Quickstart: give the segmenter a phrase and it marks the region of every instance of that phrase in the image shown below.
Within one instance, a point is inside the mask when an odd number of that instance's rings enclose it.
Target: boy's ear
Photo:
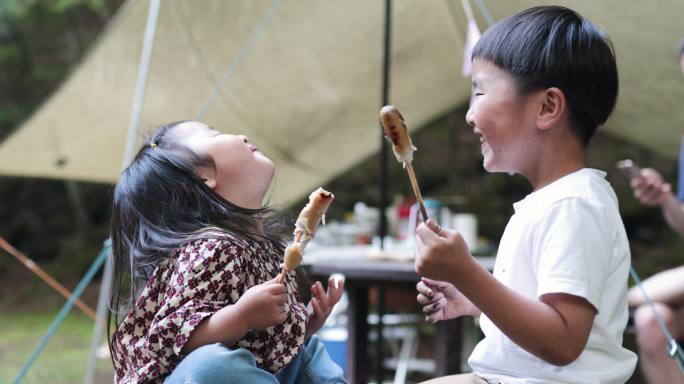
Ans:
[[[556,87],[551,87],[544,90],[540,96],[541,100],[539,111],[536,119],[538,128],[544,130],[551,128],[557,124],[565,114],[567,108],[566,99],[563,91]]]

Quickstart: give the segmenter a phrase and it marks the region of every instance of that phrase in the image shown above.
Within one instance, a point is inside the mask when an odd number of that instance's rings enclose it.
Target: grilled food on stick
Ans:
[[[333,194],[321,188],[317,188],[309,197],[309,201],[300,213],[295,223],[294,240],[285,250],[283,269],[281,273],[279,281],[283,282],[286,272],[294,269],[301,263],[305,249],[309,242],[313,237],[317,228],[322,221],[325,225],[325,214],[328,208],[335,198]]]
[[[395,107],[391,105],[387,105],[380,110],[380,120],[386,136],[392,144],[392,149],[398,161],[402,163],[405,167],[413,161],[413,152],[418,149],[413,145],[406,126],[403,117]]]
[[[386,136],[392,144],[392,149],[398,161],[401,162],[408,173],[412,187],[420,208],[424,221],[427,221],[428,217],[412,164],[413,158],[413,152],[418,149],[413,145],[410,137],[403,117],[397,109],[391,105],[386,105],[380,111],[380,121]]]

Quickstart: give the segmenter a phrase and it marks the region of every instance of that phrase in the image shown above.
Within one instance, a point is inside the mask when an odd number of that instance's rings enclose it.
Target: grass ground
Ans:
[[[92,320],[83,314],[73,311],[65,319],[44,351],[32,366],[22,383],[42,383],[63,384],[83,383],[89,351],[93,324]],[[47,331],[58,311],[33,311],[29,313],[0,313],[0,379],[0,383],[11,383]],[[100,359],[97,363],[96,378],[95,383],[110,384],[112,380],[112,367],[109,359]]]

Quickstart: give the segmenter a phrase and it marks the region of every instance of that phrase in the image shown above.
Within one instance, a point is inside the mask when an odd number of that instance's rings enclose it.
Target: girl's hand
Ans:
[[[416,230],[415,268],[417,273],[421,276],[440,281],[453,281],[461,273],[468,273],[460,270],[466,265],[467,258],[472,258],[468,247],[460,233],[454,230],[444,229],[435,223],[431,218],[425,223],[419,225]]]
[[[240,297],[236,304],[239,307],[247,329],[252,330],[261,330],[274,325],[280,324],[285,321],[287,314],[286,309],[287,297],[287,290],[284,284],[278,282],[278,275],[274,279],[250,288]]]
[[[340,299],[344,291],[344,279],[335,279],[332,275],[328,281],[328,289],[326,293],[321,283],[317,282],[311,286],[312,297],[310,303],[310,312],[306,332],[305,334],[307,338],[314,334],[322,327],[334,306]]]
[[[426,322],[435,323],[442,320],[446,320],[466,315],[475,316],[479,316],[481,311],[455,287],[449,283],[422,278],[416,287],[419,293],[417,297],[417,302],[423,306],[423,311],[426,315]]]

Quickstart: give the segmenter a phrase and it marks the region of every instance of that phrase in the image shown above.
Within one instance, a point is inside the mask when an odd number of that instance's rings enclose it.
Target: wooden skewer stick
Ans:
[[[428,220],[428,216],[420,190],[418,185],[417,180],[412,164],[408,163],[406,167],[413,190],[416,198],[419,204],[422,215],[425,222]]]
[[[282,282],[283,284],[285,279],[286,273],[286,272],[284,268],[283,269],[279,274],[278,283],[282,284]]]
[[[280,274],[279,275],[278,282],[280,283],[284,283],[286,274],[288,272],[285,270],[285,266],[283,264],[283,268]],[[301,232],[298,231],[295,235],[294,239],[293,244],[302,242],[301,241]],[[302,252],[303,254],[303,249]]]

